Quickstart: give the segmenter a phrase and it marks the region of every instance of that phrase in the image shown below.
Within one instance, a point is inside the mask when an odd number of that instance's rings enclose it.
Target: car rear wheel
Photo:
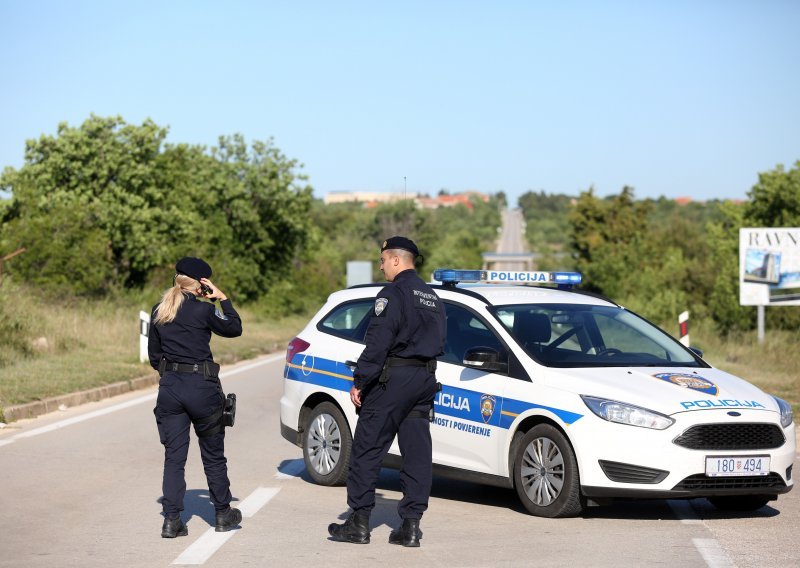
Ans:
[[[577,464],[572,448],[565,436],[556,428],[548,424],[539,424],[523,435],[516,447],[513,463],[514,483],[518,495],[525,508],[533,515],[551,518],[577,516],[583,509],[580,495],[579,474]]]
[[[330,402],[323,402],[316,406],[311,412],[305,425],[303,436],[303,448],[304,462],[307,470],[312,478],[317,484],[329,486],[344,484],[348,473],[348,467],[352,443],[352,439],[348,423],[339,408]]]
[[[707,498],[717,509],[727,511],[754,511],[766,505],[774,497],[767,495],[741,495],[737,496],[719,496]]]

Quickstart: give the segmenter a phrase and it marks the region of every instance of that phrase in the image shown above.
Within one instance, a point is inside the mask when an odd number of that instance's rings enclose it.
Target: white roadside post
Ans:
[[[140,362],[144,362],[148,361],[148,343],[150,320],[150,314],[144,311],[140,311],[139,315],[140,317],[140,355],[139,353]]]
[[[689,311],[685,311],[678,315],[679,331],[680,336],[679,341],[688,348],[690,346],[690,342],[688,326],[689,315]]]

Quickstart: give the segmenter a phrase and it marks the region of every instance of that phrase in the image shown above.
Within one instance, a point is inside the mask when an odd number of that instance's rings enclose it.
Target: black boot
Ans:
[[[163,523],[161,534],[162,538],[174,538],[178,536],[188,536],[188,528],[179,517],[174,519],[166,518]]]
[[[419,527],[420,519],[403,519],[402,525],[398,528],[391,531],[389,538],[389,543],[400,545],[407,547],[419,547],[422,533]]]
[[[225,532],[238,527],[242,519],[241,511],[236,508],[230,507],[225,511],[216,513],[215,524],[215,532]]]
[[[329,525],[328,530],[331,537],[336,541],[360,544],[368,544],[370,541],[369,518],[370,516],[369,512],[359,511],[357,512],[353,511],[344,523],[333,523]]]

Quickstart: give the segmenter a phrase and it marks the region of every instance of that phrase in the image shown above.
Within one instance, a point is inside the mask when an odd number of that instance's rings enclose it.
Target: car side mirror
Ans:
[[[500,355],[497,350],[487,347],[474,347],[467,350],[463,358],[463,364],[468,367],[479,370],[493,372],[508,372],[508,364],[500,360]]]
[[[700,349],[695,347],[691,347],[690,345],[689,350],[691,351],[696,355],[702,359],[703,357],[703,351]]]

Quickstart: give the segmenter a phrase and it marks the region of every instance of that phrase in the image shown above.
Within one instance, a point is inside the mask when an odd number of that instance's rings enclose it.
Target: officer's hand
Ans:
[[[212,290],[211,294],[205,294],[204,296],[209,299],[226,300],[227,296],[209,280],[205,278],[200,279],[201,284],[208,286]]]
[[[361,391],[354,386],[350,390],[350,395],[351,401],[355,407],[361,407]]]

